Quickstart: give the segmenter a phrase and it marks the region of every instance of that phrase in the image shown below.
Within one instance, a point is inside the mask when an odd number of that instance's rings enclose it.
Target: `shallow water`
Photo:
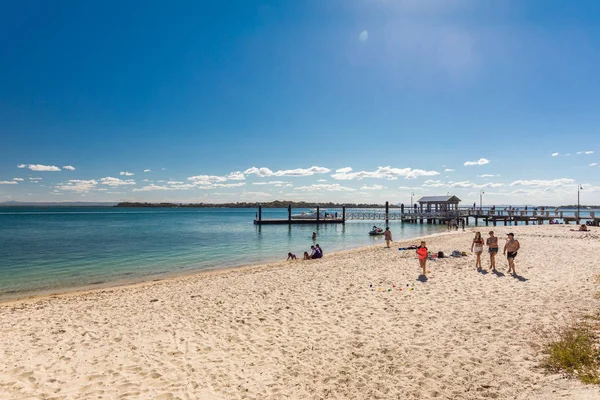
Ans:
[[[290,251],[299,257],[312,246],[311,233],[318,232],[318,241],[325,253],[383,242],[383,237],[368,237],[368,232],[374,224],[383,225],[383,221],[350,221],[343,225],[276,225],[260,227],[253,225],[256,209],[176,209],[92,207],[0,207],[0,298],[11,298],[49,291],[60,291],[114,282],[148,280],[174,274],[188,273],[213,268],[222,268],[267,262],[285,259]],[[397,221],[389,221],[395,240],[429,234],[445,230],[445,226],[404,224]],[[287,218],[287,209],[264,209],[263,218]]]

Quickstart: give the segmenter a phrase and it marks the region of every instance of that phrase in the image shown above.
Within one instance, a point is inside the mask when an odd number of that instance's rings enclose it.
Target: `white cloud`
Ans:
[[[176,189],[165,186],[160,186],[153,184],[139,188],[135,188],[131,190],[134,192],[138,192],[157,191],[161,191],[176,190]]]
[[[256,185],[272,185],[279,186],[283,185],[290,184],[290,182],[280,181],[264,181],[260,182],[254,182],[251,184]]]
[[[484,158],[481,158],[477,161],[468,161],[464,163],[464,166],[478,166],[488,164],[490,161]]]
[[[63,168],[63,169],[72,171],[76,169],[72,166],[68,165],[66,166],[61,167]]]
[[[198,175],[196,176],[192,176],[187,178],[187,180],[192,181],[194,184],[199,185],[209,185],[215,183],[228,181],[226,177],[219,176],[205,175]]]
[[[455,172],[455,170],[453,169],[447,168],[443,171],[446,172]]]
[[[426,180],[423,185],[424,187],[439,188],[493,188],[505,186],[503,183],[495,183],[477,184],[470,181],[463,181],[455,182],[453,181],[443,182],[439,180]]]
[[[290,177],[297,176],[311,176],[317,174],[321,174],[330,172],[330,169],[316,166],[311,167],[306,169],[299,168],[290,170],[279,170],[274,172],[268,168],[263,167],[263,168],[252,167],[243,172],[244,174],[249,175],[253,174],[262,177],[268,177],[272,176],[281,177],[286,176]]]
[[[142,182],[149,182],[151,181],[147,179],[143,179]]]
[[[144,169],[143,172],[146,173],[147,173],[152,171],[149,169]]]
[[[553,153],[552,152],[552,157],[555,157],[559,155],[559,153],[557,152]]]
[[[368,186],[370,185],[365,185],[360,188],[360,190],[380,190],[384,189],[384,186],[382,185],[375,184],[375,185]]]
[[[340,173],[344,174],[352,171],[352,168],[350,167],[346,167],[344,168],[336,169],[335,173]]]
[[[66,183],[58,185],[54,188],[65,191],[70,191],[80,193],[86,193],[95,188],[99,183],[95,180],[70,180]]]
[[[476,177],[485,178],[495,177],[497,175],[491,174],[484,174],[480,175],[476,175],[478,176]]]
[[[341,191],[355,191],[356,189],[351,188],[342,186],[338,184],[312,184],[314,185],[296,187],[295,190],[304,191],[332,191],[340,192]]]
[[[598,165],[598,163],[592,163],[588,165],[591,167],[593,167]]]
[[[13,180],[14,181],[0,181],[0,185],[11,185],[18,184],[18,182],[17,182]]]
[[[565,178],[559,178],[561,179],[545,180],[518,180],[511,183],[510,186],[525,186],[542,187],[551,188],[568,185],[571,185],[575,183],[575,179]]]
[[[576,154],[580,155],[578,154],[583,154],[587,155],[594,154],[594,151],[589,151],[589,150],[587,151],[580,151],[576,153]]]
[[[129,172],[120,172],[120,176],[133,176],[136,174]]]
[[[43,179],[40,177],[29,177],[28,179],[31,181],[40,181]]]
[[[13,178],[14,182],[15,181],[21,182],[25,180],[22,178]]]
[[[23,164],[21,164],[16,167],[21,168],[27,168],[34,171],[47,172],[54,172],[61,171],[60,167],[35,164],[31,164],[27,165]]]
[[[174,185],[185,184],[185,182],[179,181],[167,181],[166,183],[170,185]]]
[[[123,180],[118,178],[110,177],[100,178],[100,183],[111,187],[125,186],[130,185],[135,185],[135,181],[130,179],[128,180]]]
[[[327,179],[318,179],[317,182],[327,182]]]
[[[359,180],[367,178],[377,178],[382,179],[395,180],[399,177],[403,177],[406,179],[413,179],[420,176],[432,176],[439,175],[439,172],[435,171],[428,171],[417,169],[405,168],[401,169],[388,166],[384,167],[378,167],[376,171],[364,171],[352,172],[351,167],[340,169],[344,172],[337,172],[330,176],[337,180],[352,180],[356,179]]]
[[[229,180],[245,180],[245,175],[240,171],[236,171],[231,173],[227,176],[228,181]]]
[[[226,184],[221,183],[217,183],[209,185],[198,186],[197,188],[200,189],[205,189],[224,188],[228,188],[245,186],[246,184],[245,182],[241,182],[239,183],[224,183]]]

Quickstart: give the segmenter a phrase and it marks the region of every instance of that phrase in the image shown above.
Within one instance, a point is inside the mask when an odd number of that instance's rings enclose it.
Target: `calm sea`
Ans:
[[[176,274],[182,274],[209,269],[230,267],[284,260],[291,251],[300,257],[313,243],[310,236],[314,230],[318,233],[318,241],[325,253],[383,242],[382,237],[368,237],[368,232],[374,224],[381,226],[383,221],[350,221],[343,225],[279,225],[258,227],[253,225],[256,209],[176,209],[89,207],[0,207],[0,299],[21,297],[32,294],[68,290],[85,287],[148,280]],[[445,230],[444,226],[402,224],[396,221],[389,221],[395,239],[414,237]],[[287,218],[287,209],[264,209],[263,218]]]

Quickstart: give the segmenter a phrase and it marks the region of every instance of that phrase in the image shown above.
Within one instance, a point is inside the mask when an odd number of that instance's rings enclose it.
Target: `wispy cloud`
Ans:
[[[375,185],[365,185],[360,188],[360,190],[381,190],[385,188],[383,185],[373,184]]]
[[[460,181],[456,182],[452,181],[444,182],[437,180],[428,180],[423,183],[422,187],[439,188],[493,188],[502,187],[506,185],[502,183],[493,183],[477,184],[470,181]]]
[[[68,165],[66,166],[61,167],[65,170],[67,170],[74,171],[75,169],[75,167]]]
[[[292,182],[278,181],[263,181],[261,182],[254,182],[251,184],[256,185],[274,185],[274,187],[290,187],[294,186],[290,183]]]
[[[581,155],[582,154],[589,155],[594,154],[594,151],[589,150],[587,151],[580,151],[575,154]]]
[[[413,179],[422,176],[432,176],[439,175],[439,172],[435,171],[429,171],[417,169],[407,168],[400,169],[387,166],[385,167],[379,167],[374,171],[362,171],[352,172],[352,168],[348,167],[336,170],[335,174],[331,175],[332,178],[338,180],[359,180],[369,178],[375,178],[391,180],[395,180],[402,176],[406,179]]]
[[[146,173],[151,172],[151,169],[144,169],[143,172]]]
[[[546,180],[521,180],[513,181],[509,186],[522,186],[543,187],[558,187],[560,186],[571,185],[575,183],[575,179],[565,178],[558,178],[560,179]]]
[[[28,179],[31,181],[39,181],[44,180],[40,177],[29,177]]]
[[[243,172],[247,175],[255,175],[261,177],[269,177],[273,176],[278,177],[285,177],[283,176],[292,177],[311,176],[317,174],[321,174],[330,172],[330,169],[316,166],[312,166],[312,167],[304,169],[300,168],[289,170],[283,170],[273,171],[268,168],[264,167],[260,168],[252,167]]]
[[[22,178],[13,178],[13,181],[22,182],[25,180]]]
[[[195,176],[191,176],[186,179],[190,181],[197,185],[209,185],[215,183],[222,182],[226,182],[227,178],[222,176],[206,175],[199,175]]]
[[[455,170],[453,169],[447,168],[443,171],[446,172],[455,172]]]
[[[14,185],[18,184],[18,182],[13,180],[11,181],[0,181],[0,185]]]
[[[556,157],[559,156],[559,153],[557,152],[553,153],[552,152],[552,157]]]
[[[594,163],[596,162],[589,164],[590,167],[593,167],[598,166],[598,163]]]
[[[302,191],[310,191],[308,192],[317,191],[331,191],[335,192],[352,191],[356,191],[356,189],[351,188],[342,186],[338,184],[312,184],[314,185],[296,187],[295,190]]]
[[[464,163],[464,166],[479,166],[487,164],[489,164],[490,161],[484,158],[480,158],[479,160],[475,161],[468,161]]]
[[[86,193],[94,189],[98,185],[98,181],[94,180],[70,180],[65,183],[61,184],[55,186],[56,189],[66,191],[70,191],[80,193]]]
[[[136,184],[134,180],[128,179],[130,180],[123,180],[118,178],[110,177],[100,178],[100,183],[111,187],[134,185]]]
[[[481,175],[477,175],[477,177],[482,178],[489,178],[497,176],[493,174],[483,174]]]
[[[34,171],[47,172],[57,172],[62,170],[58,167],[56,166],[52,166],[37,164],[20,164],[16,167],[21,168],[27,168]]]
[[[129,172],[120,172],[120,176],[133,176],[136,174]]]

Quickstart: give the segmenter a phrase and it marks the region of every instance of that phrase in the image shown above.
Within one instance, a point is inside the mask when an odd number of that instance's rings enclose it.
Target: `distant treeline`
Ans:
[[[255,202],[218,203],[191,203],[187,204],[173,203],[156,203],[124,202],[118,203],[115,207],[157,208],[257,208],[260,204],[264,208],[287,208],[289,204],[294,208],[315,208],[318,206],[321,208],[340,208],[344,206],[351,208],[380,208],[385,206],[381,204],[365,204],[361,203],[357,204],[344,204],[328,202],[324,203],[303,202],[285,201],[277,201],[259,203]],[[399,208],[399,206],[390,204],[389,208]]]

